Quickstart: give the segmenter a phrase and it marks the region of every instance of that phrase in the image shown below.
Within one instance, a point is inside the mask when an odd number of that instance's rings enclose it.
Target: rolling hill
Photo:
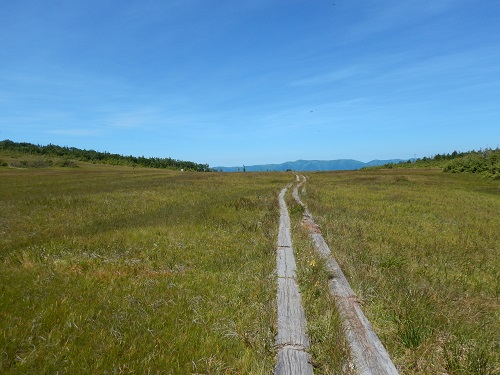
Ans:
[[[300,160],[278,164],[270,164],[246,166],[223,167],[223,166],[212,168],[215,170],[225,172],[237,172],[280,171],[285,171],[289,170],[296,171],[323,171],[346,170],[355,170],[370,166],[376,166],[391,163],[399,163],[402,159],[382,160],[373,160],[366,163],[351,159],[339,159],[337,160]]]

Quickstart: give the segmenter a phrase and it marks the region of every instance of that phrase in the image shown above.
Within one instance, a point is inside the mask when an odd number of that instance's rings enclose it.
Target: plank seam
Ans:
[[[279,344],[275,346],[279,349],[289,349],[299,351],[307,352],[308,348],[304,346],[300,345],[290,344]]]

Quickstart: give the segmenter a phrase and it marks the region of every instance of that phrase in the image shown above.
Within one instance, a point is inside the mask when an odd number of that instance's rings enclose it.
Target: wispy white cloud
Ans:
[[[99,130],[95,129],[69,128],[71,129],[52,129],[47,131],[48,134],[59,135],[72,136],[76,137],[87,136],[97,136],[102,134],[103,132]]]
[[[350,79],[366,74],[366,69],[363,69],[361,65],[357,67],[349,67],[337,70],[332,72],[304,78],[293,81],[289,84],[292,86],[304,86],[317,85]]]
[[[350,43],[354,41],[374,36],[379,33],[387,31],[392,29],[401,32],[401,28],[406,28],[412,25],[417,25],[424,20],[428,21],[429,17],[435,17],[443,14],[459,6],[466,1],[462,0],[445,0],[441,1],[427,0],[408,0],[404,1],[394,0],[375,0],[371,1],[357,1],[350,5],[359,9],[359,18],[343,35],[339,36],[339,40],[345,43]]]
[[[104,117],[101,121],[110,127],[116,129],[140,129],[145,130],[148,128],[152,128],[159,123],[163,115],[153,108],[144,108],[142,109],[128,110],[124,111],[119,109],[110,114],[108,118]]]

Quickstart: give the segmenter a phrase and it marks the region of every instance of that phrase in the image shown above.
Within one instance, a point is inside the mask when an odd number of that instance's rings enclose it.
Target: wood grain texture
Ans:
[[[280,375],[296,375],[294,374],[312,375],[313,373],[311,364],[309,362],[309,354],[303,351],[292,348],[282,348],[278,354],[278,364],[275,370],[275,374]]]
[[[303,226],[308,230],[314,246],[316,250],[326,261],[326,268],[331,273],[331,278],[329,282],[329,288],[330,294],[334,297],[337,308],[342,319],[343,326],[350,349],[351,357],[355,366],[357,373],[361,375],[394,375],[399,374],[397,370],[368,320],[362,311],[361,306],[337,262],[333,257],[330,250],[312,216],[299,197],[298,190],[302,184],[307,180],[303,177],[301,183],[296,186],[293,192],[293,195],[297,202],[304,207]]]
[[[289,185],[279,194],[280,214],[280,222],[276,255],[278,283],[277,301],[278,315],[278,326],[276,340],[276,344],[278,348],[277,363],[274,374],[300,375],[299,374],[309,375],[313,373],[309,355],[306,351],[309,347],[309,340],[307,336],[305,313],[302,304],[299,288],[296,281],[296,265],[292,245],[290,229],[290,219],[284,197]]]
[[[279,278],[292,278],[296,276],[296,266],[293,253],[293,249],[290,247],[278,247],[277,252],[277,274]]]
[[[280,220],[278,238],[278,247],[291,247],[292,245],[291,239],[290,224],[290,219],[287,207],[284,198],[285,193],[291,185],[289,185],[281,191],[279,196],[280,214]]]
[[[278,331],[275,343],[279,346],[290,345],[305,349],[309,348],[309,341],[306,332],[306,321],[298,286],[294,278],[278,278],[278,294],[277,298],[278,316]]]

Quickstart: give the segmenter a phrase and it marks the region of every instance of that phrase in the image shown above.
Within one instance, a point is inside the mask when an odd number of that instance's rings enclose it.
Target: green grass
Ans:
[[[275,364],[276,296],[275,253],[278,224],[278,192],[295,177],[286,173],[198,173],[80,164],[78,168],[0,169],[0,372],[5,374],[60,373],[270,374]],[[363,305],[363,309],[402,374],[499,374],[500,221],[500,182],[471,175],[445,174],[436,170],[386,170],[308,174],[307,193],[302,196]],[[300,224],[302,209],[287,194],[300,287],[306,310],[315,374],[349,373],[348,355],[337,312],[327,289],[327,274]]]
[[[201,174],[115,167],[81,165],[75,169],[0,169],[0,372],[7,374],[51,373],[70,374],[78,373],[269,374],[274,366],[274,345],[276,310],[275,248],[278,220],[277,196],[281,188],[293,178],[290,174]]]
[[[381,170],[310,174],[305,199],[335,257],[338,261],[357,295],[362,301],[364,311],[402,374],[500,374],[499,354],[500,320],[500,187],[499,182],[471,175],[452,175],[430,170]]]

